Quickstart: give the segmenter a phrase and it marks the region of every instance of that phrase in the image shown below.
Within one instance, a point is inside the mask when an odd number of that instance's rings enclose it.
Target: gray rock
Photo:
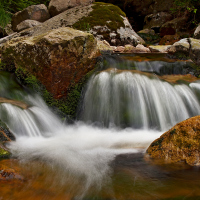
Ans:
[[[168,50],[168,52],[174,54],[179,52],[180,53],[185,53],[186,55],[189,54],[190,46],[189,41],[188,43],[188,38],[184,38],[184,39],[179,40],[181,41],[176,42],[172,45],[171,46]]]
[[[19,24],[18,24],[16,28],[17,32],[19,32],[26,29],[31,28],[35,26],[37,26],[41,24],[42,23],[35,20],[26,20],[24,21]]]
[[[17,31],[16,27],[17,27],[18,23],[19,24],[23,21],[28,19],[33,20],[40,21],[38,22],[43,22],[49,19],[50,17],[50,15],[47,8],[44,4],[39,4],[41,5],[33,5],[28,7],[23,10],[18,12],[13,15],[11,23],[12,25],[12,29],[15,31]]]
[[[48,9],[51,16],[55,16],[59,14],[68,9],[78,6],[83,5],[81,6],[85,6],[90,4],[95,1],[93,0],[51,0],[49,4],[49,5]]]
[[[200,24],[199,24],[194,33],[194,38],[196,39],[200,39]]]
[[[116,10],[115,16],[117,15],[120,20],[120,23],[116,22],[116,26],[111,29],[109,23],[113,24],[102,16],[100,25],[98,21],[92,24],[88,24],[88,21],[84,22],[83,19],[90,19],[91,15],[95,16],[97,7],[101,4],[92,4],[87,6],[80,6],[69,9],[50,19],[46,21],[40,25],[27,30],[22,31],[20,34],[23,35],[33,36],[40,35],[45,32],[54,29],[61,27],[72,27],[79,30],[83,30],[92,33],[97,39],[104,40],[108,41],[111,45],[118,46],[127,44],[131,44],[135,46],[139,43],[145,43],[143,39],[138,36],[132,28],[130,24],[127,19],[123,16],[121,16],[122,11],[118,7],[114,6],[112,8],[110,4],[103,4],[101,9],[113,8]],[[92,20],[95,21],[97,20]],[[84,26],[85,25],[85,30]]]

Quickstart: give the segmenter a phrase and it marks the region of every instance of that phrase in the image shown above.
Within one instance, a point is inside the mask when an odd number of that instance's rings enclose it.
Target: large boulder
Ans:
[[[156,31],[157,32],[159,32],[160,27],[165,23],[168,21],[172,20],[172,15],[166,12],[159,12],[159,13],[147,15],[144,20],[144,29],[152,29]]]
[[[43,22],[49,19],[50,17],[47,7],[43,4],[39,4],[41,5],[33,5],[28,7],[23,10],[18,12],[13,15],[11,23],[12,25],[12,29],[15,31],[17,31],[16,27],[17,27],[18,23],[19,24],[23,21],[28,19],[33,20],[40,21],[38,22]]]
[[[98,1],[102,1],[107,3],[111,3],[120,7],[126,14],[129,19],[131,24],[135,31],[138,31],[143,29],[143,24],[145,16],[156,13],[163,12],[168,12],[173,6],[174,0],[161,0],[163,1],[157,0],[142,0],[144,1],[138,0],[125,0],[127,1],[121,0],[95,0]]]
[[[181,54],[187,58],[188,57],[189,57],[193,60],[196,65],[200,66],[200,40],[192,38],[184,38],[177,42],[172,45],[168,50],[169,53],[177,55],[181,55]]]
[[[88,72],[94,68],[95,62],[95,58],[97,50],[96,46],[97,42],[92,34],[80,31],[67,27],[63,27],[49,31],[47,31],[41,35],[26,37],[23,36],[14,38],[7,42],[3,47],[2,57],[2,61],[5,64],[10,65],[14,64],[17,69],[21,68],[27,71],[36,77],[46,88],[53,96],[54,98],[58,99],[66,96],[70,87],[79,82]]]
[[[192,166],[199,166],[200,164],[200,116],[196,116],[179,123],[165,133],[159,138],[152,143],[147,150],[147,153],[151,158],[160,159],[167,162],[171,163],[175,163],[183,161]]]
[[[35,36],[44,33],[48,30],[56,29],[60,27],[72,27],[76,29],[89,32],[99,39],[108,41],[112,45],[120,45],[131,44],[135,46],[139,43],[144,43],[144,40],[135,33],[127,19],[124,14],[119,7],[110,4],[100,3],[94,3],[87,6],[80,6],[73,8],[69,9],[58,15],[50,19],[38,26],[32,28],[27,31],[21,32],[21,35],[33,35]]]
[[[91,3],[95,1],[93,0],[51,0],[49,4],[49,5],[48,9],[51,16],[53,16],[57,15],[66,10],[70,8],[72,8],[78,6],[83,5],[83,6],[91,4]]]
[[[194,37],[196,39],[200,39],[200,23],[196,29],[195,28]]]

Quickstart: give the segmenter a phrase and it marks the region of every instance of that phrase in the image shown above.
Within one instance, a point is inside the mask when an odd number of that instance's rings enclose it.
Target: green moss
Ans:
[[[106,25],[109,29],[113,30],[117,30],[120,27],[125,27],[123,22],[123,18],[120,16],[126,16],[124,12],[118,7],[111,4],[97,2],[93,4],[93,11],[86,17],[84,17],[78,21],[78,22],[73,25],[73,28],[80,30],[87,31],[91,26],[91,28],[95,26],[104,26]]]
[[[7,158],[11,156],[11,153],[7,151],[2,148],[0,148],[0,158]]]
[[[44,86],[37,80],[35,76],[31,75],[27,70],[22,68],[23,67],[18,67],[15,73],[18,79],[20,80],[21,84],[30,88],[35,92],[42,96],[42,97],[49,107],[51,107],[61,118],[65,118],[67,117],[71,119],[75,119],[76,115],[77,108],[80,98],[82,89],[84,85],[93,72],[94,70],[91,71],[82,78],[83,79],[76,84],[72,83],[67,95],[67,97],[62,99],[54,99],[52,94],[48,92]]]

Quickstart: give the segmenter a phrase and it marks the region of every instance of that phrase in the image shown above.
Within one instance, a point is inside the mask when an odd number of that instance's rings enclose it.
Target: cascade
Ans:
[[[16,141],[10,142],[8,147],[12,154],[24,163],[31,163],[35,166],[33,161],[44,162],[50,169],[52,175],[48,180],[48,184],[52,183],[59,186],[58,195],[62,189],[69,192],[73,199],[82,199],[89,194],[91,190],[96,194],[103,188],[112,185],[112,163],[118,155],[125,154],[133,154],[144,153],[146,149],[151,142],[176,123],[192,116],[199,115],[200,113],[198,96],[200,92],[200,84],[198,81],[184,84],[178,84],[170,83],[158,75],[178,73],[185,74],[190,66],[187,62],[173,63],[154,61],[125,61],[111,57],[104,60],[99,70],[92,75],[83,91],[82,99],[77,114],[77,121],[72,124],[67,124],[63,122],[53,113],[39,96],[27,93],[10,77],[0,76],[0,96],[7,98],[20,100],[28,104],[28,108],[24,110],[16,106],[6,103],[0,104],[0,119],[5,122],[16,137]],[[34,167],[38,169],[37,174],[43,173],[40,168]],[[111,187],[109,192],[113,194]]]

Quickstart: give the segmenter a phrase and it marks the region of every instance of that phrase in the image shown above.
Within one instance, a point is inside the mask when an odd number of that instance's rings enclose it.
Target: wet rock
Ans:
[[[28,19],[33,20],[40,21],[38,22],[43,22],[49,19],[50,17],[47,7],[43,4],[39,4],[41,5],[33,5],[28,7],[23,10],[18,12],[13,15],[11,23],[12,25],[12,29],[15,31],[17,31],[16,27],[17,27],[18,23],[19,24],[23,21]]]
[[[172,163],[182,162],[182,161],[192,166],[199,166],[200,164],[200,116],[195,116],[179,123],[165,133],[159,138],[152,143],[147,150],[147,154],[152,158],[156,159],[160,159],[167,162]]]
[[[15,140],[15,138],[13,134],[11,132],[7,126],[4,122],[0,120],[0,142],[5,142],[13,140]],[[0,145],[1,148],[3,149],[2,145]],[[6,150],[5,148],[4,150]]]
[[[194,38],[196,39],[200,39],[200,26],[199,24],[194,33]]]
[[[27,70],[31,74],[35,76],[46,88],[53,96],[54,98],[58,99],[66,96],[70,87],[74,84],[78,82],[90,71],[94,68],[95,63],[95,59],[97,51],[97,42],[92,34],[66,27],[50,30],[40,35],[29,37],[19,37],[12,39],[5,44],[3,48],[2,57],[2,62],[9,65],[12,60],[16,68],[22,67],[22,68]]]
[[[187,31],[187,29],[185,25],[187,22],[188,18],[184,16],[185,17],[176,18],[163,24],[160,29],[160,34],[161,36],[170,35],[174,35],[179,32],[183,32]]]
[[[36,26],[40,25],[41,23],[35,20],[24,20],[24,21],[19,24],[18,24],[16,28],[17,32],[19,32],[26,29]]]
[[[156,31],[157,32],[159,32],[160,27],[165,23],[173,19],[172,15],[166,12],[159,12],[159,13],[147,15],[144,20],[144,29],[152,29]]]
[[[154,46],[149,46],[150,51],[154,53],[167,53],[169,48],[172,46],[170,45],[158,45]]]
[[[15,163],[15,160],[3,160],[2,162],[1,160],[0,167],[0,181],[6,181],[17,180],[24,181],[24,178],[21,174],[20,176],[19,170],[16,166],[12,166],[11,168],[10,164],[11,166],[11,162]]]
[[[66,0],[68,1],[64,0],[51,0],[49,4],[49,5],[48,9],[51,16],[53,16],[57,15],[66,10],[70,8],[71,8],[82,5],[83,6],[85,6],[90,4],[95,1],[93,0]]]

